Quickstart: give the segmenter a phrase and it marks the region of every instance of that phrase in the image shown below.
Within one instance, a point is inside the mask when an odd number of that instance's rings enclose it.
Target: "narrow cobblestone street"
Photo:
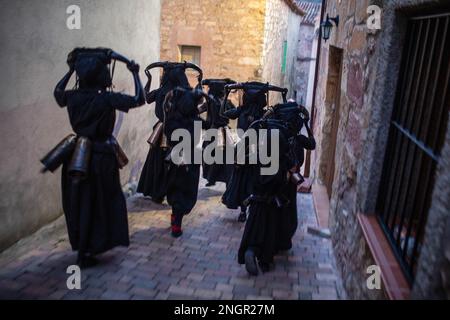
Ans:
[[[299,226],[295,237],[293,250],[276,257],[275,271],[251,278],[237,262],[236,255],[244,225],[236,221],[237,213],[226,209],[220,202],[220,197],[223,192],[223,185],[205,189],[203,180],[199,192],[199,200],[194,210],[185,220],[184,235],[179,239],[172,239],[169,230],[169,207],[165,205],[156,205],[147,199],[137,196],[130,198],[128,202],[131,244],[129,248],[116,248],[100,256],[101,264],[93,268],[82,271],[81,290],[68,290],[66,286],[66,268],[75,262],[76,254],[70,250],[63,218],[18,243],[0,255],[0,298],[41,299],[259,299],[334,299],[343,298],[340,282],[335,270],[330,240],[323,239],[307,233],[307,226],[317,226],[311,195],[298,194]]]

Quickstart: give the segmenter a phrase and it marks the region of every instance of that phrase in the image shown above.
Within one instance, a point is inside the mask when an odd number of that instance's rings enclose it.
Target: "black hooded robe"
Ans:
[[[286,213],[283,208],[288,205],[289,200],[283,192],[289,183],[287,180],[287,163],[284,156],[287,144],[284,135],[280,132],[280,151],[279,168],[276,174],[272,175],[261,175],[259,168],[255,174],[252,198],[255,197],[250,203],[249,213],[238,252],[238,264],[245,264],[245,252],[251,248],[260,262],[268,264],[273,263],[273,258],[280,249],[279,244],[279,236],[280,228],[283,218]],[[278,201],[274,198],[277,197]]]
[[[226,156],[227,148],[231,148],[234,146],[224,145],[223,151],[222,164],[215,163],[213,164],[202,163],[203,177],[210,183],[221,182],[228,183],[232,173],[233,167],[232,165],[226,163]],[[203,129],[207,130],[210,129],[218,129],[223,130],[220,128],[228,127],[229,119],[221,116],[220,111],[222,100],[210,94],[210,101],[208,108],[207,118],[205,122],[203,122]],[[203,141],[203,150],[214,141]],[[231,101],[227,101],[228,108],[235,108]],[[215,154],[215,150],[213,150],[212,155],[214,158]]]
[[[167,156],[169,151],[168,148],[162,148],[159,144],[149,149],[149,151],[145,163],[142,170],[138,185],[137,192],[144,194],[145,196],[149,196],[154,200],[161,203],[167,194],[168,172],[167,164],[164,160]],[[183,68],[179,67],[164,70],[160,88],[151,93],[151,97],[147,97],[147,102],[150,103],[155,102],[155,112],[156,116],[160,122],[164,122],[164,115],[163,106],[166,94],[177,86],[189,88],[189,84]],[[154,131],[156,125],[153,128]]]
[[[273,118],[283,121],[290,129],[290,135],[289,154],[288,158],[290,159],[289,167],[295,167],[298,169],[304,164],[304,150],[315,150],[315,141],[313,137],[309,137],[299,134],[305,122],[300,116],[297,103],[288,103],[275,106],[275,111]],[[297,229],[298,225],[297,198],[297,187],[294,183],[289,183],[284,185],[281,192],[288,200],[287,204],[282,208],[283,214],[279,215],[279,229],[277,239],[277,248],[281,251],[291,250],[292,246],[292,239]]]
[[[169,160],[167,161],[168,167],[167,200],[172,209],[172,213],[176,220],[175,222],[180,228],[183,216],[189,214],[197,202],[198,188],[200,173],[200,164],[195,164],[192,158],[189,164],[178,165]],[[185,129],[190,133],[191,141],[191,155],[194,156],[194,149],[199,141],[194,141],[194,122],[197,121],[201,122],[198,112],[197,106],[199,99],[194,90],[180,89],[175,89],[173,92],[172,105],[171,109],[166,113],[165,132],[169,138],[176,129]],[[170,146],[174,147],[178,142],[169,141]]]
[[[230,209],[238,209],[239,207],[243,208],[243,203],[252,193],[255,174],[255,167],[248,164],[235,164],[233,168],[231,176],[227,185],[226,190],[222,198],[222,202]],[[226,111],[224,115],[231,119],[238,119],[237,127],[245,131],[248,129],[253,122],[262,118],[264,114],[264,108],[266,104],[266,98],[265,94],[258,91],[249,90],[248,92],[244,92],[244,99],[243,106]]]
[[[168,149],[162,148],[159,144],[150,148],[148,153],[142,170],[137,189],[137,192],[144,194],[146,196],[150,196],[153,200],[162,202],[167,192],[167,167],[164,160],[167,155]],[[163,122],[164,118],[162,109],[165,96],[165,91],[163,88],[159,88],[155,93],[155,114],[159,121]],[[156,123],[153,129],[155,129]]]
[[[297,229],[298,225],[297,198],[297,185],[290,183],[285,185],[282,192],[284,193],[289,200],[289,204],[282,209],[284,213],[281,217],[279,225],[280,230],[278,233],[278,248],[282,251],[290,250],[292,247],[292,239]],[[295,145],[293,146],[293,150],[296,159],[295,164],[299,169],[303,165],[304,159],[304,150],[315,150],[315,142],[314,138],[309,138],[303,135],[297,135],[295,138]]]
[[[132,97],[118,93],[102,92],[95,90],[80,90],[66,92],[66,103],[71,125],[77,135],[87,137],[91,140],[92,146],[89,170],[87,178],[76,183],[67,173],[68,162],[63,164],[62,175],[62,194],[63,208],[67,224],[69,239],[73,250],[91,254],[98,254],[106,251],[116,246],[129,246],[127,211],[125,199],[121,187],[118,164],[113,146],[107,142],[112,136],[115,120],[115,110],[126,112],[137,104]]]

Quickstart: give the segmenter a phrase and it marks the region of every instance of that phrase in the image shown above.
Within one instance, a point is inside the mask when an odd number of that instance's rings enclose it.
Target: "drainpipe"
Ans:
[[[314,79],[313,96],[311,110],[310,123],[312,132],[314,133],[314,127],[315,115],[316,107],[315,109],[316,99],[317,88],[318,82],[318,78],[320,59],[322,39],[322,30],[319,25],[319,35],[317,49],[316,62]],[[304,176],[308,178],[310,177],[311,165],[311,151],[307,151],[306,157],[305,161]],[[321,10],[320,23],[324,20],[326,9],[327,4],[327,0],[322,0]]]

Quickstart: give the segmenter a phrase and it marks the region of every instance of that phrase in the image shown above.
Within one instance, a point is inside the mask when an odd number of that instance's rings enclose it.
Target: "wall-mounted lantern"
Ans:
[[[322,22],[321,26],[322,30],[322,37],[325,42],[330,38],[331,33],[333,26],[334,25],[330,22],[333,21],[335,24],[337,28],[339,25],[339,15],[334,18],[330,18],[328,14],[327,15],[326,21]]]

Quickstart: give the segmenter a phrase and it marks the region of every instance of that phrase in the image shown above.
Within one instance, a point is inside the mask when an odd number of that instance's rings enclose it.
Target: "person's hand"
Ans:
[[[151,79],[152,77],[150,71],[151,70],[145,70],[145,73],[148,79]]]
[[[305,107],[300,105],[299,107],[300,109],[300,113],[303,120],[307,122],[308,120],[309,122],[310,117],[309,112]]]
[[[293,166],[289,171],[291,171],[289,172],[293,174],[299,172],[299,169],[297,165]]]
[[[135,73],[139,72],[140,67],[139,64],[135,63],[133,59],[131,62],[127,64],[127,68],[132,72],[137,72]]]
[[[71,71],[73,71],[75,67],[75,62],[77,55],[78,51],[77,49],[73,49],[68,55],[67,59],[67,63]]]
[[[291,171],[287,171],[286,176],[287,181],[290,181],[292,174],[292,172]]]

